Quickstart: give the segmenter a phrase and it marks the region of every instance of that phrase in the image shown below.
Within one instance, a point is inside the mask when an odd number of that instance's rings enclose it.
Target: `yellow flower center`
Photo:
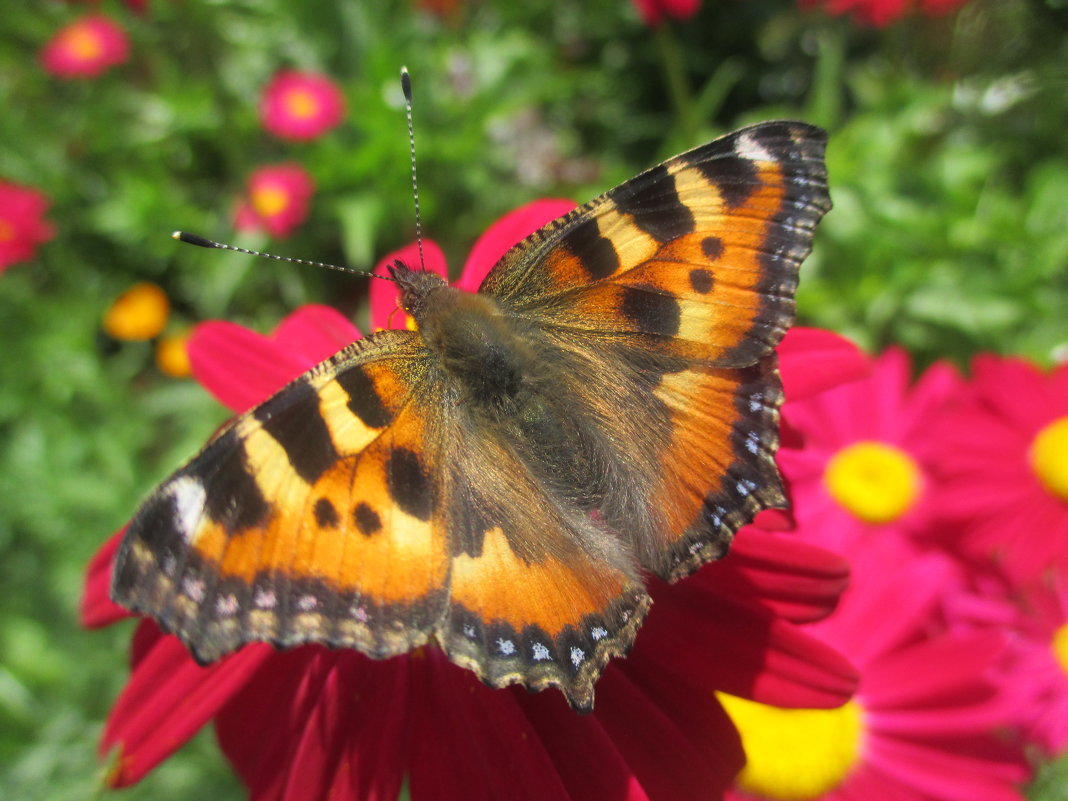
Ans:
[[[1053,637],[1052,642],[1052,650],[1057,661],[1064,673],[1068,676],[1068,622],[1058,628]]]
[[[70,29],[67,33],[65,44],[66,48],[75,59],[82,61],[93,61],[99,58],[103,52],[103,43],[95,32],[85,27],[78,27]]]
[[[309,119],[318,112],[319,104],[315,95],[305,89],[293,89],[284,94],[284,106],[287,112],[292,116],[299,119]]]
[[[878,441],[861,441],[843,448],[834,455],[825,469],[824,480],[830,494],[841,506],[865,522],[873,524],[886,523],[897,519],[911,508],[919,496],[922,482],[920,469],[909,455],[899,448]]]
[[[277,215],[286,209],[289,203],[289,194],[283,189],[276,186],[262,186],[254,189],[251,194],[251,203],[256,212],[263,218],[269,218]]]
[[[861,708],[855,700],[835,709],[782,709],[718,692],[717,696],[738,729],[748,762],[738,778],[738,786],[745,791],[765,798],[786,801],[806,801],[817,798],[839,786],[860,759],[863,730]]]
[[[1043,485],[1051,494],[1068,502],[1068,415],[1054,421],[1043,428],[1034,439],[1031,448],[1030,456],[1032,468]]]
[[[14,225],[8,220],[0,217],[0,243],[14,241],[16,230]]]
[[[191,366],[187,348],[188,334],[168,335],[160,339],[156,346],[155,355],[156,364],[162,373],[175,378],[183,378],[191,375]]]
[[[117,298],[106,313],[103,322],[104,330],[115,339],[135,341],[152,339],[164,330],[169,312],[169,301],[163,290],[154,284],[148,283],[140,283],[133,286]]]

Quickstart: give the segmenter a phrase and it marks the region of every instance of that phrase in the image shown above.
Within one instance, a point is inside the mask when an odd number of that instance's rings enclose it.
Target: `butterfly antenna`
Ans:
[[[419,251],[420,263],[420,269],[426,270],[424,258],[423,245],[421,233],[421,220],[417,181],[416,160],[414,136],[412,91],[410,76],[406,66],[402,66],[400,75],[401,79],[401,84],[405,102],[409,139],[413,190],[416,224],[416,239]]]
[[[182,242],[206,248],[222,249],[275,260],[295,263],[329,269],[341,272],[366,276],[395,283],[394,279],[367,271],[327,263],[277,255],[248,249],[214,241],[189,232],[181,231],[172,232],[172,238]]]

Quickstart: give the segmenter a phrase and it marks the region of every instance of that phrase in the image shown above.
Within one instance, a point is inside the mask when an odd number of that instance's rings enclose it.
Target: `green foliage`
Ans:
[[[299,161],[317,181],[310,219],[284,244],[245,234],[239,244],[364,268],[413,238],[409,161],[396,72],[406,62],[414,78],[424,226],[458,270],[472,241],[494,218],[527,200],[556,194],[582,201],[654,162],[743,122],[779,116],[805,117],[831,128],[829,165],[835,209],[823,226],[799,296],[802,319],[844,332],[872,349],[903,342],[925,363],[944,356],[962,363],[979,350],[1021,353],[1045,361],[1068,341],[1064,323],[1068,302],[1068,175],[1065,10],[1052,0],[975,0],[954,19],[909,20],[883,31],[857,29],[847,20],[798,13],[793,0],[709,1],[695,20],[649,32],[629,3],[471,2],[443,20],[401,0],[295,3],[278,0],[152,0],[143,15],[110,1],[99,8],[123,24],[131,39],[131,59],[96,79],[63,81],[42,70],[36,54],[57,29],[86,11],[76,4],[17,2],[5,5],[0,45],[0,178],[36,187],[51,198],[56,238],[0,278],[0,617],[0,794],[6,798],[77,799],[97,796],[106,770],[94,755],[101,725],[125,680],[130,624],[85,633],[76,623],[85,566],[104,539],[123,524],[143,493],[196,449],[226,414],[193,383],[164,378],[154,367],[149,343],[117,344],[100,333],[99,321],[113,298],[135,281],[152,280],[165,287],[176,309],[172,329],[219,316],[265,330],[300,303],[326,302],[359,316],[367,288],[351,278],[178,246],[166,236],[176,227],[232,242],[232,211],[249,173],[265,163]],[[263,132],[256,111],[261,88],[284,66],[324,71],[342,84],[348,110],[344,125],[312,143],[286,144]],[[206,734],[123,798],[239,798],[243,793]],[[1064,799],[1064,763],[1035,784],[1033,799]]]

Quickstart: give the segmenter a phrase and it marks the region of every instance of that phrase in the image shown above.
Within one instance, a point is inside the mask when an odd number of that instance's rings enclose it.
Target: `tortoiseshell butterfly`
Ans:
[[[535,232],[503,255],[476,293],[460,292],[435,275],[398,264],[391,269],[417,330],[385,330],[356,341],[220,431],[198,455],[155,490],[132,520],[118,553],[112,591],[116,602],[153,617],[206,663],[255,640],[286,647],[308,642],[355,648],[374,658],[390,657],[435,640],[449,657],[493,686],[559,687],[577,710],[592,709],[595,682],[609,659],[627,652],[650,605],[642,573],[673,581],[724,555],[735,532],[762,509],[786,504],[774,459],[782,394],[774,349],[792,321],[799,265],[810,251],[814,226],[828,209],[823,131],[798,122],[769,122],[742,129],[650,169]]]

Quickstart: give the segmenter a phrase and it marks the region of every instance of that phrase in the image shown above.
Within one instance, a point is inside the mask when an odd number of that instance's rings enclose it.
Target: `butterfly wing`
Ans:
[[[627,650],[650,602],[630,556],[588,518],[546,491],[545,479],[522,461],[499,432],[478,423],[457,399],[417,333],[387,330],[349,346],[222,430],[201,452],[150,495],[129,526],[117,555],[112,594],[117,603],[151,616],[186,643],[201,662],[212,661],[250,641],[263,641],[284,647],[310,642],[355,648],[377,659],[403,653],[436,636],[450,657],[496,687],[519,681],[534,690],[557,685],[576,708],[592,708],[593,684],[608,659]]]
[[[602,497],[599,513],[628,539],[643,566],[671,580],[722,554],[734,533],[762,508],[786,505],[774,460],[782,395],[773,350],[793,320],[798,268],[810,251],[813,228],[830,206],[823,155],[826,137],[820,129],[800,123],[778,122],[753,125],[672,159],[640,175],[543,228],[508,252],[479,288],[529,324],[552,349],[566,354],[575,366],[559,374],[590,420],[595,421],[618,469],[617,489]]]
[[[441,393],[428,375],[425,349],[413,332],[386,331],[352,344],[222,430],[196,457],[153,492],[130,523],[117,556],[112,593],[118,603],[156,618],[163,628],[178,635],[201,661],[211,661],[249,641],[267,641],[284,647],[310,641],[353,647],[378,658],[400,653],[425,642],[443,611],[448,592],[449,546],[441,518],[436,472],[432,410]]]

